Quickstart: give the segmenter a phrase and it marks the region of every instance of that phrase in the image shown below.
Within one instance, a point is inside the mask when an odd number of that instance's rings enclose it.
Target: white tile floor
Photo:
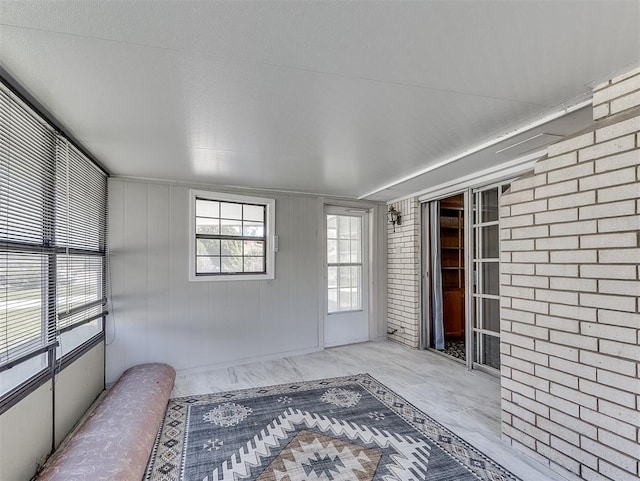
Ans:
[[[226,368],[207,370],[188,370],[178,372],[172,397],[265,386],[283,383],[341,376],[359,373],[368,373],[525,481],[565,480],[564,478],[530,458],[520,453],[501,440],[500,427],[500,387],[498,379],[478,371],[468,372],[465,366],[434,353],[409,349],[392,342],[377,342],[338,347],[310,354]]]

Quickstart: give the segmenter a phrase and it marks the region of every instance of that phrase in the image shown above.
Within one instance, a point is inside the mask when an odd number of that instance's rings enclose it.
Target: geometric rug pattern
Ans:
[[[468,480],[515,481],[519,479],[367,374],[180,398],[170,400],[145,476],[146,481],[415,481],[464,481]]]

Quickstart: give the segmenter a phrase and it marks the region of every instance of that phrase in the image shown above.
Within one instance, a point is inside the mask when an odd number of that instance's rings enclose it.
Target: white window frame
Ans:
[[[275,257],[276,247],[275,224],[275,199],[225,193],[210,191],[190,189],[189,196],[189,282],[228,281],[269,280],[275,278]],[[196,275],[196,198],[217,201],[264,205],[266,210],[265,237],[266,241],[265,250],[265,256],[266,272],[257,274],[222,274]]]

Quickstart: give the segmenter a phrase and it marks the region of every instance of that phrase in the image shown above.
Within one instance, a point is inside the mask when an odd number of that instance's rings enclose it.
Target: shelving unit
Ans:
[[[443,318],[445,338],[454,339],[464,338],[465,329],[464,286],[464,199],[462,195],[444,199],[440,204],[440,234],[441,262],[443,285]]]

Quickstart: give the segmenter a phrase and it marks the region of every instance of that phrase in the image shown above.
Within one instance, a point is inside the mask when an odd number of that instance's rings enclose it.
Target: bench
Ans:
[[[127,370],[111,388],[78,429],[67,438],[48,460],[37,479],[39,481],[138,481],[142,479],[162,421],[175,378],[175,369],[165,364],[154,363],[136,366]]]

